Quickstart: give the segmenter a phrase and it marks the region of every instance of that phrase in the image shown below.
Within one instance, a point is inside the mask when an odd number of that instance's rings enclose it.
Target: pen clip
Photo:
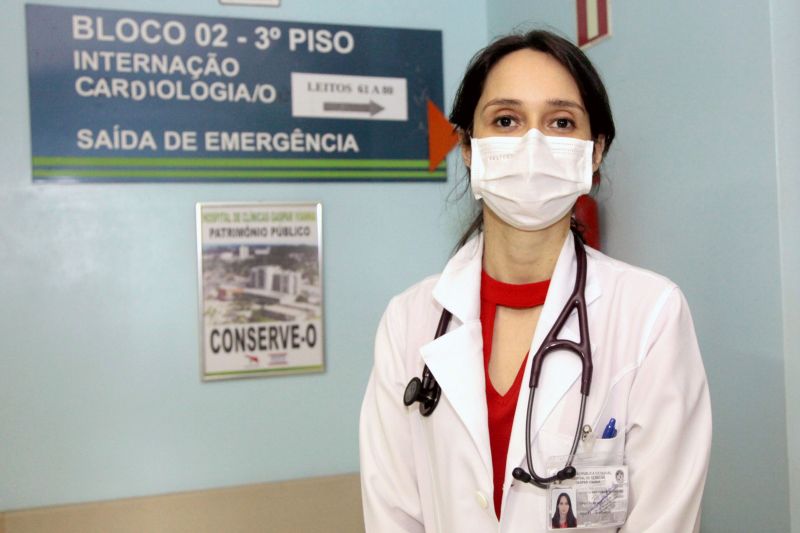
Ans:
[[[587,424],[583,426],[582,431],[581,439],[583,443],[584,448],[587,453],[591,453],[595,442],[597,437],[595,433],[592,430],[591,426]]]

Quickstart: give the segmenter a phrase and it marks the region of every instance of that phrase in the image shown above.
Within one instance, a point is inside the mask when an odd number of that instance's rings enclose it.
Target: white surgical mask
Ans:
[[[491,210],[504,221],[517,229],[526,230],[536,230],[546,228],[564,217],[573,207],[578,197],[589,192],[592,182],[593,142],[573,138],[546,136],[536,129],[532,129],[521,137],[488,137],[471,139],[471,188],[476,199],[482,199]]]

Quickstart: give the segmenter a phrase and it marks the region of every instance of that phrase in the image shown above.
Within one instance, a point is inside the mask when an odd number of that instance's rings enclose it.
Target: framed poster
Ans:
[[[196,209],[202,380],[214,380],[324,371],[321,217],[321,204],[221,203],[198,203]]]

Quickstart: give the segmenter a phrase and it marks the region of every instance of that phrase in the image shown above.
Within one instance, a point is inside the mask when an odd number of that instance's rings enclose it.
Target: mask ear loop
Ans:
[[[471,178],[471,160],[472,152],[471,145],[472,137],[471,132],[467,132],[463,130],[459,130],[459,148],[461,152],[461,159],[467,171],[467,175]],[[469,150],[469,157],[467,157],[465,150]]]

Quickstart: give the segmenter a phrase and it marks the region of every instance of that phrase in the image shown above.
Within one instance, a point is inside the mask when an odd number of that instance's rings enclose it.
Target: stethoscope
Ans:
[[[589,337],[587,312],[585,298],[586,272],[586,255],[584,246],[579,236],[575,233],[574,238],[577,266],[575,286],[563,309],[532,359],[531,377],[529,386],[531,390],[528,401],[526,419],[526,459],[528,472],[518,466],[511,472],[515,479],[544,488],[554,482],[575,478],[576,470],[572,465],[583,430],[586,402],[590,389],[593,369]],[[564,468],[549,477],[538,476],[533,465],[531,447],[531,423],[535,391],[538,386],[544,357],[556,350],[568,350],[580,357],[582,365],[580,412],[571,449]],[[410,406],[415,402],[420,402],[420,413],[424,416],[429,416],[437,406],[441,395],[441,388],[426,364],[421,379],[413,377],[405,389],[403,401],[406,406]],[[559,339],[558,335],[573,311],[577,312],[579,324],[580,342]],[[439,322],[434,339],[446,333],[452,314],[444,308]]]

